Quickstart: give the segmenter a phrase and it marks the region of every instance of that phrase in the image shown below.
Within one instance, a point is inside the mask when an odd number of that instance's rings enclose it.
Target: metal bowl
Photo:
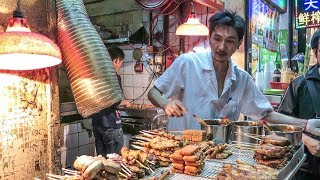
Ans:
[[[215,143],[229,143],[230,139],[231,130],[231,126],[229,125],[221,125],[221,119],[204,119],[204,121],[209,125],[205,126],[201,126],[202,131],[203,130],[206,130],[210,137],[210,139],[214,140]]]
[[[272,131],[265,129],[265,134],[268,135],[276,135],[285,137],[289,139],[293,147],[300,147],[302,144],[302,136],[303,128],[296,126],[292,125],[280,124],[269,124],[269,125],[272,129]]]
[[[243,142],[257,144],[259,143],[259,138],[261,137],[263,129],[263,127],[261,123],[253,121],[237,121],[233,123],[232,129],[233,133],[232,132],[231,140],[235,142],[233,143],[239,143]]]

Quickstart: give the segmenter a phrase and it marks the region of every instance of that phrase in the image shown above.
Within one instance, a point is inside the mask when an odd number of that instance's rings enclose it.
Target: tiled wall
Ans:
[[[143,71],[142,73],[138,73],[134,71],[134,67],[136,62],[133,58],[133,52],[134,48],[140,48],[144,45],[138,44],[134,44],[136,45],[124,45],[119,47],[123,49],[123,50],[125,54],[125,58],[122,67],[120,68],[118,73],[121,77],[122,81],[122,85],[125,98],[139,104],[150,104],[150,102],[147,97],[148,89],[147,90],[148,86],[149,88],[153,87],[153,81],[155,78],[152,79],[153,75],[152,76],[153,71],[150,69],[153,67],[148,65],[148,59],[146,58],[142,58],[143,64]]]
[[[88,131],[85,127],[80,121],[77,121],[70,124],[61,124],[61,133],[62,133],[61,137],[63,137],[61,144],[63,145],[61,148],[61,163],[63,168],[73,168],[73,163],[77,157],[77,156],[84,155],[89,155],[94,156],[95,154],[95,150],[94,137],[92,133],[93,132]],[[90,119],[86,119],[84,120],[80,120],[86,122],[90,121]]]

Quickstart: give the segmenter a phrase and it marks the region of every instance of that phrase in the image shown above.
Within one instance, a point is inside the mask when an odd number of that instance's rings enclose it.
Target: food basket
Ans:
[[[270,89],[279,89],[286,90],[288,88],[289,84],[288,83],[276,82],[270,82]]]

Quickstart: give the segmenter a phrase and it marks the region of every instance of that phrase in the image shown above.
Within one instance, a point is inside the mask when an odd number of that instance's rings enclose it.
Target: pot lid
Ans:
[[[165,4],[166,1],[169,1],[167,0],[136,0],[138,4],[142,6],[143,8],[148,9],[153,9],[161,7],[164,3]]]

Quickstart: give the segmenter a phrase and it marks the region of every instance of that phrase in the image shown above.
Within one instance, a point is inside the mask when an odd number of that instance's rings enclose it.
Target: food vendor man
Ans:
[[[211,52],[206,52],[188,53],[180,55],[173,63],[154,83],[154,87],[149,90],[148,95],[149,100],[155,105],[162,108],[168,116],[173,116],[169,119],[168,126],[168,130],[200,129],[200,124],[193,119],[193,114],[205,119],[220,118],[227,117],[232,120],[238,120],[240,113],[257,120],[263,119],[270,123],[276,123],[297,125],[301,127],[306,127],[306,130],[313,133],[319,133],[320,120],[314,119],[309,120],[290,117],[273,111],[272,107],[266,98],[256,86],[251,76],[245,71],[233,63],[230,58],[242,43],[246,25],[244,19],[235,12],[224,10],[214,14],[209,21],[209,41]]]

